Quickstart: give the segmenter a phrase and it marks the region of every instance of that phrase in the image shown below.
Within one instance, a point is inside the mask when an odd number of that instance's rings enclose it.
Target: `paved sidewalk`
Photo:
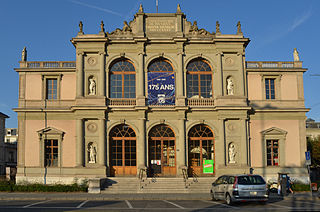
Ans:
[[[6,192],[0,192],[0,200],[211,200],[210,194],[198,193],[179,193],[175,194],[171,193],[152,193],[118,194],[99,194],[79,193],[75,192],[65,193],[40,193],[34,192],[30,193]],[[311,197],[310,192],[300,192],[293,195],[292,194],[283,197],[273,193],[270,194],[269,199],[274,200],[290,199],[309,200],[318,199],[315,192]]]

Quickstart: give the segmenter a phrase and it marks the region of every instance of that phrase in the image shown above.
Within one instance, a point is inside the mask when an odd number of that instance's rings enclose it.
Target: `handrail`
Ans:
[[[187,183],[188,185],[188,178],[187,167],[186,166],[182,166],[181,168],[184,184],[185,182],[185,188],[189,187],[188,186]]]
[[[192,174],[193,178],[193,182],[198,182],[198,176],[194,171],[193,169]]]
[[[141,190],[143,188],[142,184],[146,179],[147,181],[147,167],[143,166],[144,167],[139,168],[139,174],[138,178],[139,177],[140,186]],[[144,172],[145,174],[145,179],[144,176]]]

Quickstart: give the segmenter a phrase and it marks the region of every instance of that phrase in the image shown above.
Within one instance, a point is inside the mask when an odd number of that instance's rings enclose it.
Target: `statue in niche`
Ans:
[[[294,61],[300,61],[299,54],[296,48],[294,48],[293,57],[294,57]]]
[[[230,76],[228,79],[227,77],[227,95],[234,95],[234,85],[233,80]]]
[[[25,46],[22,51],[22,54],[21,61],[27,61],[27,51]]]
[[[93,78],[92,76],[90,79],[89,77],[89,95],[96,95],[96,83],[94,79]]]
[[[229,154],[229,163],[235,163],[235,154],[236,156],[235,146],[232,142],[231,144],[230,142],[228,150]]]
[[[88,150],[87,150],[89,153],[89,163],[96,163],[96,149],[93,144],[94,143],[90,143],[88,146]]]

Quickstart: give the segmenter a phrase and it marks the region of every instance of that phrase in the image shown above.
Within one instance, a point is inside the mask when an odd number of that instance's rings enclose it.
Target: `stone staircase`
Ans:
[[[142,182],[139,178],[131,177],[109,177],[101,187],[102,188],[101,193],[118,194],[150,193],[209,193],[210,191],[211,185],[215,178],[210,177],[200,178],[195,179],[191,178],[188,179],[187,182],[184,182],[183,178],[147,178]]]

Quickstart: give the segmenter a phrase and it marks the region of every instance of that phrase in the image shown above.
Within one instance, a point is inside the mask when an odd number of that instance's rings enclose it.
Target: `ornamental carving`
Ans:
[[[128,21],[124,21],[124,25],[122,29],[117,28],[116,30],[110,33],[110,35],[123,35],[130,34],[132,33],[132,29],[131,28],[127,22]]]
[[[87,130],[92,133],[96,132],[98,128],[98,127],[96,123],[89,123],[87,126]]]
[[[230,57],[227,57],[225,60],[225,65],[228,66],[233,66],[234,64],[234,59]]]
[[[93,66],[94,65],[95,65],[97,61],[95,57],[89,57],[87,61],[89,65]]]
[[[197,21],[194,21],[193,25],[192,26],[190,22],[189,21],[190,26],[189,31],[189,33],[196,36],[198,35],[202,36],[209,35],[213,35],[204,29],[199,29],[197,25]]]

